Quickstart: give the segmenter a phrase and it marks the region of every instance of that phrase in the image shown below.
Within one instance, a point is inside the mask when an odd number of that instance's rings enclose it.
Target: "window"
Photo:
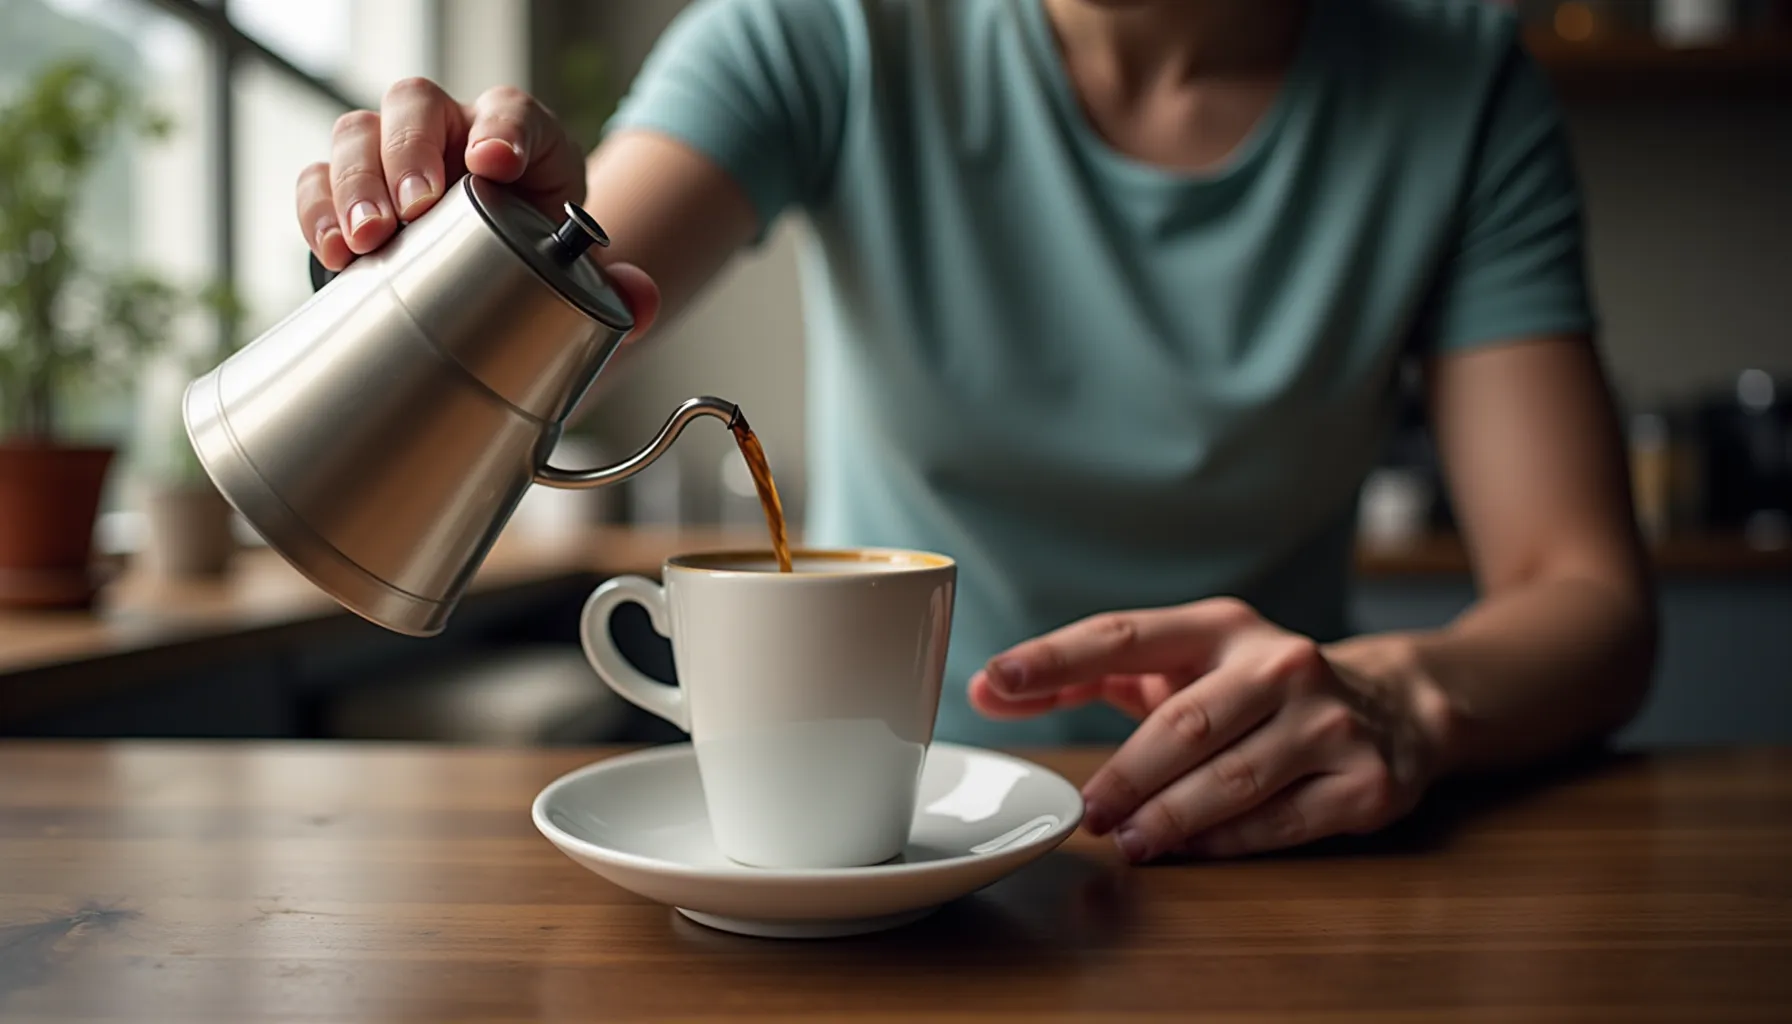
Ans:
[[[89,245],[103,244],[121,265],[151,269],[171,282],[193,287],[215,280],[229,283],[246,304],[248,335],[276,322],[309,296],[306,250],[293,213],[293,184],[302,165],[326,157],[334,118],[354,106],[375,107],[386,83],[410,74],[440,77],[439,0],[0,0],[0,97],[12,93],[50,62],[76,55],[94,56],[127,79],[172,125],[163,140],[125,140],[95,173],[76,233]],[[160,448],[182,443],[177,408],[184,377],[147,367],[138,394],[73,400],[67,410],[70,433],[132,438],[129,456],[139,467],[153,468]],[[202,344],[216,325],[197,315],[174,343]],[[129,504],[117,488],[131,474],[117,473],[109,509]]]
[[[118,76],[171,123],[165,139],[127,139],[104,157],[94,172],[73,233],[84,249],[110,265],[151,267],[173,283],[192,286],[217,278],[220,266],[211,242],[222,211],[208,197],[218,138],[210,119],[216,60],[211,41],[188,22],[154,6],[117,0],[9,0],[6,31],[0,33],[0,95],[16,92],[46,65],[77,55],[92,57]],[[64,429],[76,434],[101,433],[116,436],[128,432],[128,403],[72,394],[64,407]]]
[[[325,97],[318,96],[263,60],[251,58],[240,61],[232,71],[237,129],[232,140],[235,185],[234,216],[235,277],[237,289],[251,315],[250,329],[266,326],[304,300],[312,288],[305,270],[308,251],[294,212],[294,186],[299,169],[328,155],[332,127],[342,108]]]
[[[352,10],[351,0],[313,0],[300,4],[285,0],[232,0],[228,11],[231,22],[256,41],[283,55],[302,72],[323,79],[340,79],[347,63],[350,36],[348,31]]]

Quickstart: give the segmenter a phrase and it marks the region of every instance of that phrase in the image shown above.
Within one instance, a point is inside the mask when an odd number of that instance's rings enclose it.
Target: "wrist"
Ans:
[[[1407,725],[1405,740],[1414,773],[1425,785],[1455,770],[1461,717],[1447,691],[1426,664],[1419,638],[1411,634],[1393,633],[1352,638],[1326,647],[1324,652],[1346,683],[1384,700],[1396,708]]]

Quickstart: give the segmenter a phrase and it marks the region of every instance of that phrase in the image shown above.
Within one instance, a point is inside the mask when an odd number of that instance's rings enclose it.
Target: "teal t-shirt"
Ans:
[[[1583,267],[1579,196],[1558,113],[1542,76],[1520,47],[1511,15],[1477,0],[1318,0],[1272,109],[1220,168],[1178,173],[1138,162],[1109,147],[1083,118],[1040,0],[698,0],[665,33],[611,125],[664,132],[708,155],[745,188],[766,227],[786,211],[802,214],[811,489],[806,539],[822,545],[888,545],[942,551],[959,561],[960,586],[939,737],[988,744],[1106,741],[1126,735],[1133,723],[1103,706],[1008,724],[983,720],[964,699],[967,677],[1002,648],[1095,612],[1237,594],[1286,627],[1324,639],[1342,636],[1356,493],[1387,435],[1401,356],[1593,327]]]

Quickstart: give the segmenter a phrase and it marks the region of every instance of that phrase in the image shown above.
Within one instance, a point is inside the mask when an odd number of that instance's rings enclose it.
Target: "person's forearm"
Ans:
[[[605,141],[588,159],[586,208],[605,228],[613,244],[598,257],[604,262],[623,261],[638,266],[651,276],[660,288],[662,321],[678,315],[757,231],[757,214],[743,190],[720,166],[693,148],[668,137],[641,131],[624,131]]]
[[[1654,659],[1656,620],[1648,589],[1576,577],[1545,578],[1486,597],[1449,626],[1433,631],[1361,636],[1334,645],[1326,652],[1345,676],[1406,688],[1429,743],[1437,775],[1492,770],[1534,762],[1603,736],[1621,726],[1640,706],[1648,687]]]

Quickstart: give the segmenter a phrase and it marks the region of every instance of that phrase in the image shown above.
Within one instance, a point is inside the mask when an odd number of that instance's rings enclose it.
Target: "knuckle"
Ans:
[[[1173,846],[1194,835],[1196,824],[1183,808],[1168,800],[1159,799],[1143,806],[1135,817],[1136,826],[1143,831],[1154,848],[1161,849]]]
[[[333,134],[337,136],[350,135],[378,130],[380,121],[378,113],[369,110],[362,109],[346,112],[337,118],[333,127]]]
[[[1104,613],[1091,621],[1092,631],[1101,639],[1102,645],[1106,650],[1117,653],[1129,651],[1137,646],[1139,639],[1138,625],[1131,616],[1119,613]]]
[[[1277,847],[1289,847],[1301,844],[1311,838],[1306,817],[1296,801],[1284,799],[1276,802],[1275,806],[1267,812],[1266,831],[1268,840]]]
[[[384,152],[390,156],[403,156],[418,148],[428,146],[429,134],[422,128],[414,124],[401,124],[392,126],[388,129],[383,145]]]
[[[1255,767],[1244,757],[1233,751],[1226,751],[1215,758],[1212,763],[1213,778],[1230,805],[1252,805],[1262,796],[1262,781]]]
[[[1270,659],[1269,670],[1271,675],[1297,688],[1309,686],[1318,681],[1325,663],[1317,642],[1305,637],[1295,636],[1287,639]]]
[[[1247,675],[1240,684],[1241,688],[1248,690],[1253,697],[1272,696],[1280,696],[1284,688],[1285,680],[1274,672],[1254,672]]]
[[[482,108],[510,108],[515,107],[526,108],[534,105],[534,98],[528,93],[515,85],[500,85],[488,89],[480,96],[478,105]]]
[[[1167,703],[1164,708],[1165,727],[1175,742],[1185,747],[1199,747],[1209,740],[1213,732],[1211,716],[1200,702],[1190,698]]]
[[[351,162],[332,167],[331,177],[333,190],[340,199],[385,188],[383,173],[360,162]]]
[[[1355,714],[1346,706],[1340,703],[1328,703],[1314,713],[1310,723],[1309,743],[1318,746],[1336,746],[1354,741],[1359,736],[1359,724]]]
[[[390,98],[420,98],[433,99],[444,94],[440,86],[430,79],[422,76],[410,76],[397,80],[387,89],[386,96]]]
[[[1226,624],[1241,625],[1255,619],[1257,614],[1250,604],[1239,598],[1231,596],[1220,596],[1201,602],[1202,606],[1218,620]]]
[[[301,192],[315,189],[327,184],[330,172],[330,164],[321,161],[311,163],[301,168],[296,178],[295,187]]]
[[[1396,804],[1395,786],[1392,772],[1384,762],[1377,759],[1372,761],[1359,772],[1354,787],[1355,816],[1360,823],[1358,831],[1366,832],[1378,829],[1389,822],[1394,815]]]

